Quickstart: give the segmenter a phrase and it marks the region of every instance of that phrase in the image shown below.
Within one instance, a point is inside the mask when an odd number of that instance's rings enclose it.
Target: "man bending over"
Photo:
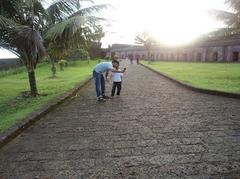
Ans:
[[[125,67],[124,70],[118,70],[114,69],[118,66],[119,66],[119,61],[115,60],[111,61],[113,62],[102,62],[96,65],[94,69],[93,70],[93,77],[95,81],[95,85],[97,98],[97,101],[101,102],[105,102],[107,100],[104,100],[109,98],[109,97],[105,95],[105,80],[106,79],[107,81],[107,77],[110,70],[111,71],[115,73],[124,73],[126,69]],[[105,72],[105,78],[104,80],[103,72],[104,74]]]

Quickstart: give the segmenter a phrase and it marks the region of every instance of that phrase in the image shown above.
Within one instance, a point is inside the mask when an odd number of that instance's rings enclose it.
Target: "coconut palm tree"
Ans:
[[[106,8],[106,5],[96,5],[86,8],[82,8],[81,5],[80,0],[55,0],[46,10],[43,5],[44,0],[0,0],[0,46],[9,50],[16,54],[23,62],[27,69],[28,73],[31,92],[31,96],[37,96],[38,93],[35,76],[35,70],[38,62],[46,53],[45,47],[53,46],[56,44],[62,43],[64,47],[68,46],[72,40],[75,34],[83,35],[80,30],[90,25],[93,29],[95,25],[100,19],[92,15],[102,9]],[[44,36],[45,43],[43,40]]]
[[[35,73],[35,69],[40,58],[44,56],[46,53],[41,34],[39,30],[43,24],[42,23],[42,18],[44,15],[44,9],[41,4],[41,3],[35,0],[27,0],[23,1],[19,0],[0,0],[1,7],[0,24],[0,46],[11,51],[17,55],[23,62],[27,69],[29,78],[29,82],[32,96],[37,96],[38,93],[36,84]]]

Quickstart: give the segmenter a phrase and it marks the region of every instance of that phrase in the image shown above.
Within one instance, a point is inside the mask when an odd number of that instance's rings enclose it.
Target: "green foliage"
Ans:
[[[42,10],[44,10],[40,3],[37,1],[6,0],[2,0],[1,2],[2,8],[1,6],[0,25],[0,46],[10,50],[19,56],[23,60],[26,67],[30,70],[34,70],[40,58],[45,55],[45,49],[43,44],[43,40],[41,34],[39,30],[41,25],[43,25],[41,21],[43,13]],[[39,8],[37,10],[33,8]]]
[[[83,49],[79,49],[78,51],[77,49],[77,53],[79,56],[78,57],[80,60],[89,59],[89,55],[88,51],[87,51]]]
[[[21,73],[27,69],[24,67],[19,67],[17,68],[16,68],[5,70],[0,71],[0,78],[4,77],[8,75],[18,74]]]
[[[69,50],[67,53],[67,54],[63,57],[69,61],[83,60],[87,60],[89,58],[89,54],[88,51],[82,48],[77,49]]]
[[[83,9],[68,5],[69,11],[65,12],[66,9],[59,6],[55,6],[56,9],[57,7],[57,11],[55,10],[56,11],[49,10],[49,14],[52,19],[53,24],[51,24],[44,35],[45,40],[52,42],[64,41],[66,43],[74,43],[76,39],[77,38],[73,38],[75,34],[82,36],[81,40],[85,41],[89,34],[88,35],[89,30],[85,33],[84,29],[94,29],[95,32],[99,27],[99,22],[107,19],[105,19],[94,16],[95,13],[100,11],[108,7],[108,5],[104,4],[100,5],[94,5]],[[66,2],[67,5],[67,1],[63,1]],[[73,0],[76,1],[78,0]]]
[[[24,1],[20,0],[1,0],[0,30],[0,46],[9,50],[15,53],[23,62],[23,63],[27,68],[29,75],[29,81],[31,93],[32,96],[37,96],[38,92],[35,77],[35,69],[38,63],[43,56],[46,55],[46,52],[41,34],[41,30],[44,25],[43,21],[45,15],[43,6],[39,1],[35,0],[28,0]]]
[[[64,18],[65,18],[73,13],[78,9],[79,9],[80,5],[80,1],[78,0],[73,0],[67,1],[57,0],[59,1],[54,1],[46,10],[49,15],[49,17],[51,20],[52,24],[55,24],[59,22],[62,22]]]
[[[240,64],[236,63],[204,63],[172,62],[153,62],[152,64],[148,64],[146,61],[142,62],[142,63],[152,68],[168,75],[176,79],[193,86],[201,88],[221,91],[230,92],[240,93]]]
[[[102,56],[102,52],[101,45],[103,45],[99,42],[90,42],[89,45],[89,49],[88,47],[89,51],[89,52],[91,59],[97,58],[101,58]]]
[[[4,70],[0,71],[0,78],[11,75],[14,75],[24,73],[25,70],[26,72],[26,67],[22,66],[23,67],[11,68],[7,70]],[[44,66],[47,62],[43,63],[41,63],[37,66],[40,67]]]
[[[93,15],[96,13],[106,8],[109,5],[95,5],[81,9],[81,2],[86,0],[74,0],[69,1],[63,0],[52,1],[47,9],[44,8],[43,3],[45,1],[33,0],[1,0],[0,3],[0,46],[13,52],[17,55],[24,61],[24,65],[26,66],[29,73],[29,78],[31,93],[33,96],[37,96],[38,92],[34,72],[36,67],[41,58],[46,55],[46,51],[45,47],[49,48],[49,54],[51,58],[52,65],[52,69],[54,69],[54,61],[61,59],[62,58],[55,58],[59,53],[62,57],[66,50],[70,49],[70,45],[75,46],[80,44],[84,44],[89,34],[86,34],[81,30],[86,28],[91,29],[97,29],[99,21],[104,20]],[[43,45],[43,37],[45,41]],[[92,3],[92,0],[87,0]],[[79,39],[75,37],[80,36]]]
[[[23,70],[16,74],[14,72],[10,74],[0,78],[0,82],[1,86],[0,91],[0,131],[8,128],[15,123],[30,113],[38,109],[45,104],[46,104],[51,100],[71,89],[77,84],[88,77],[91,73],[93,68],[98,61],[90,61],[90,64],[88,65],[87,61],[77,61],[75,66],[67,68],[62,72],[58,74],[57,78],[50,78],[51,74],[49,70],[51,65],[47,64],[43,64],[38,67],[36,71],[37,78],[39,90],[40,94],[47,94],[47,96],[39,96],[35,98],[26,98],[22,97],[21,92],[28,90],[27,78],[27,72]]]
[[[49,43],[48,46],[48,53],[50,57],[49,61],[50,60],[57,61],[63,58],[64,58],[64,57],[66,53],[66,51],[64,45],[61,43],[58,44],[54,43]]]
[[[69,63],[65,60],[60,60],[59,62],[58,60],[59,67],[60,65],[60,70],[63,71],[64,71],[64,67],[67,67],[67,63]]]

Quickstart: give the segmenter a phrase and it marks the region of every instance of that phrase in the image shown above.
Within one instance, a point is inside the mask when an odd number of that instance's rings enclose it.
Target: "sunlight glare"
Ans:
[[[140,0],[130,0],[132,1],[124,0],[121,1],[117,0],[112,0],[114,6],[117,7],[117,11],[116,16],[113,16],[113,13],[109,16],[117,19],[118,23],[116,26],[116,23],[111,30],[116,31],[116,36],[112,35],[111,38],[109,36],[109,41],[117,40],[123,42],[134,42],[134,37],[141,32],[146,31],[150,34],[158,39],[160,43],[168,45],[179,45],[190,42],[201,35],[216,29],[223,26],[221,22],[217,22],[215,18],[211,16],[208,12],[211,8],[221,8],[219,5],[223,4],[224,6],[223,0],[177,0]]]
[[[145,13],[139,14],[141,15],[139,19],[144,19],[145,23],[144,23],[144,29],[146,30],[160,41],[160,43],[171,45],[178,45],[186,43],[191,41],[201,35],[210,31],[209,26],[213,26],[213,19],[210,19],[209,15],[207,12],[207,8],[204,3],[201,3],[201,1],[183,0],[182,1],[174,0],[162,1],[164,0],[154,1],[150,0],[150,4],[146,9],[146,4],[139,4],[143,6],[137,8],[141,9],[145,9]]]

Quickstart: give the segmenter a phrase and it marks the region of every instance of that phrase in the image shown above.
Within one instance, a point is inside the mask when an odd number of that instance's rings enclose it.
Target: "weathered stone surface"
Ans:
[[[123,88],[121,96],[100,104],[96,102],[93,84],[80,91],[76,96],[53,111],[0,150],[0,178],[105,178],[194,178],[201,179],[236,178],[240,177],[240,120],[239,100],[197,93],[183,88],[140,66],[131,65],[124,77]],[[111,87],[108,86],[108,93]]]
[[[228,38],[203,41],[201,41],[184,46],[180,47],[173,47],[153,46],[151,49],[151,54],[148,56],[146,49],[142,46],[136,45],[137,46],[129,45],[125,45],[123,46],[119,44],[113,44],[110,50],[110,53],[113,53],[121,58],[128,58],[132,57],[135,59],[139,58],[144,59],[156,60],[173,61],[196,61],[207,62],[205,61],[212,62],[240,62],[240,36],[238,35],[234,36]]]

